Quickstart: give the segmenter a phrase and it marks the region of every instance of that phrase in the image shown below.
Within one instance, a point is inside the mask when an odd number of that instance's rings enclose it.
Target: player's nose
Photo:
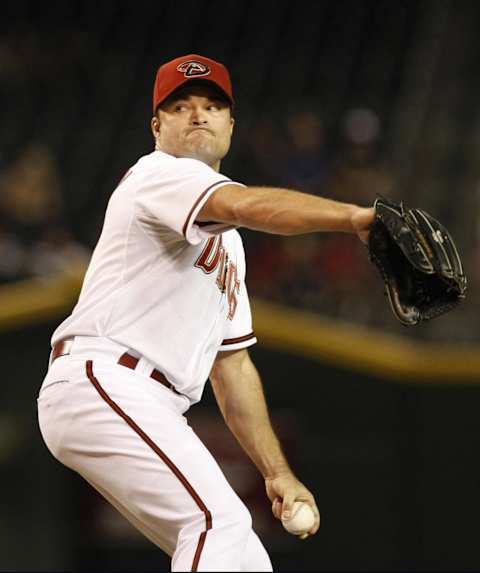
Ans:
[[[205,110],[200,107],[201,106],[196,106],[192,108],[191,115],[191,121],[193,125],[197,125],[204,124],[208,123],[208,121],[207,116]]]

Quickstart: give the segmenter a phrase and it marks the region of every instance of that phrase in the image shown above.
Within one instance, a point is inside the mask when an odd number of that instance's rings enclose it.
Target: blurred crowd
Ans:
[[[347,109],[333,126],[324,118],[320,109],[300,101],[296,111],[285,114],[284,122],[266,119],[252,128],[241,143],[239,176],[244,174],[245,183],[284,186],[333,199],[370,207],[378,195],[404,201],[407,207],[422,207],[440,219],[451,232],[459,248],[468,281],[467,300],[454,311],[412,330],[399,325],[390,311],[379,272],[369,261],[366,246],[348,234],[330,233],[290,237],[278,237],[257,233],[246,232],[248,283],[251,293],[267,300],[315,312],[328,317],[424,339],[461,344],[477,341],[480,333],[476,321],[472,319],[480,305],[476,287],[480,280],[480,231],[472,231],[470,222],[477,219],[475,212],[469,212],[472,206],[478,207],[480,191],[475,202],[469,196],[469,187],[456,189],[457,195],[466,195],[463,207],[446,196],[441,209],[437,190],[433,188],[430,196],[417,194],[418,188],[403,185],[386,151],[382,122],[378,114],[367,106]]]
[[[309,109],[286,114],[284,124],[264,119],[246,136],[240,131],[231,167],[239,180],[252,184],[281,186],[364,206],[370,206],[378,194],[398,199],[393,171],[381,151],[381,123],[377,114],[369,108],[352,108],[345,113],[336,129],[326,129],[319,110]],[[284,237],[252,232],[244,229],[248,268],[247,283],[251,295],[271,301],[319,313],[332,318],[388,329],[397,326],[388,312],[379,275],[369,261],[365,246],[349,234],[331,233]],[[4,283],[31,278],[48,277],[87,266],[93,244],[83,244],[75,238],[69,221],[67,205],[68,198],[57,159],[46,143],[33,142],[23,148],[0,172],[0,282]],[[472,335],[460,319],[448,328],[447,335],[456,330],[459,337],[467,338]],[[424,337],[439,337],[439,333],[423,330]]]
[[[241,164],[242,172],[238,178],[248,183],[283,186],[344,201],[370,206],[378,193],[390,196],[394,193],[393,178],[379,151],[381,130],[379,118],[371,109],[350,109],[344,117],[338,133],[331,142],[317,110],[302,110],[287,115],[283,126],[264,120],[256,126],[247,141],[240,141],[234,167]],[[366,295],[379,284],[367,260],[365,247],[349,235],[334,234],[282,237],[247,232],[246,239],[249,266],[248,283],[252,295],[278,302],[372,324],[376,317],[366,302]],[[50,276],[87,263],[91,246],[83,245],[74,238],[67,217],[68,192],[65,188],[57,160],[52,150],[45,143],[34,142],[24,147],[0,172],[0,281],[4,283],[31,277]]]
[[[43,45],[39,50],[39,36],[27,27],[8,32],[0,41],[0,103],[6,111],[0,132],[0,284],[35,277],[47,277],[86,265],[102,222],[101,214],[107,199],[102,189],[113,189],[108,181],[122,177],[112,153],[123,153],[121,160],[124,169],[125,146],[115,147],[113,124],[93,105],[83,111],[99,121],[93,130],[77,109],[75,121],[70,123],[70,106],[75,107],[73,97],[93,82],[88,77],[95,72],[86,65],[99,51],[99,45],[74,29],[56,30],[42,37]],[[374,106],[361,105],[349,107],[332,117],[309,99],[289,103],[288,109],[263,113],[254,107],[239,115],[233,147],[225,166],[228,175],[247,184],[281,186],[369,207],[378,195],[409,200],[398,188],[395,168],[390,164],[386,143],[384,119]],[[316,312],[335,318],[389,329],[397,327],[386,309],[381,280],[368,260],[365,246],[347,234],[332,233],[283,238],[243,230],[248,260],[248,285],[251,295]],[[425,329],[415,335],[440,337],[457,336],[464,339],[477,335],[470,322],[471,312],[449,316],[447,329]],[[471,287],[480,280],[478,260],[480,235],[477,231],[476,243],[464,256]],[[140,141],[131,140],[128,147],[133,149],[129,162],[136,160]],[[72,154],[66,166],[66,149],[80,149],[79,155]],[[112,103],[119,99],[113,81],[111,88]],[[81,140],[95,142],[102,156]],[[56,75],[63,77],[62,91],[57,91]],[[146,126],[144,132],[128,132],[129,137],[140,133],[149,138]],[[82,140],[82,133],[92,131],[91,137]],[[87,229],[79,240],[78,229]],[[113,151],[102,143],[108,140]],[[34,98],[38,104],[36,108],[30,104]],[[102,127],[107,121],[111,132]],[[79,169],[78,156],[84,162]]]
[[[244,181],[250,184],[278,185],[341,201],[370,206],[378,195],[396,198],[394,173],[382,153],[382,131],[380,119],[371,108],[351,108],[343,114],[338,125],[326,125],[320,110],[314,107],[307,108],[300,101],[296,111],[286,113],[284,122],[264,120],[256,125],[241,144],[240,161]],[[371,325],[382,325],[384,315],[375,311],[374,299],[383,304],[383,295],[379,278],[369,262],[365,246],[348,234],[336,233],[314,234],[291,237],[279,237],[256,233],[247,233],[246,239],[249,289],[255,295],[273,301],[321,313],[328,316]]]

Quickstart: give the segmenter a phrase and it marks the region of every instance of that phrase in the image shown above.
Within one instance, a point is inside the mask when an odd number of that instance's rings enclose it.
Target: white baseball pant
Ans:
[[[59,357],[51,364],[38,398],[39,425],[44,440],[52,454],[62,463],[80,474],[149,539],[171,556],[173,571],[272,571],[272,566],[266,550],[253,530],[250,513],[228,483],[216,461],[188,424],[184,414],[190,405],[185,397],[176,394],[148,376],[152,366],[142,358],[134,371],[117,364],[117,354],[111,352],[112,343],[101,345],[107,340],[82,337],[82,344],[75,344],[70,355]]]

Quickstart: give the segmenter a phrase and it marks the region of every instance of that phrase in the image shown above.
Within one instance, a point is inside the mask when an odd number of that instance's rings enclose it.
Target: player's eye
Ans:
[[[174,108],[174,111],[177,112],[182,112],[186,110],[187,109],[185,104],[177,103]]]
[[[219,107],[217,104],[212,103],[207,106],[207,110],[210,111],[219,111],[220,108]]]

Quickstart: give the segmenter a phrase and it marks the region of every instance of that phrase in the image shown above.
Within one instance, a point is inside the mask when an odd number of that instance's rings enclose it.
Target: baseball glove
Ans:
[[[419,209],[404,210],[403,202],[398,203],[381,197],[375,201],[375,220],[370,231],[368,245],[370,259],[378,268],[384,281],[388,298],[395,317],[404,325],[414,325],[422,321],[431,319],[451,310],[465,297],[467,282],[460,257],[452,238],[445,227],[424,211]]]

